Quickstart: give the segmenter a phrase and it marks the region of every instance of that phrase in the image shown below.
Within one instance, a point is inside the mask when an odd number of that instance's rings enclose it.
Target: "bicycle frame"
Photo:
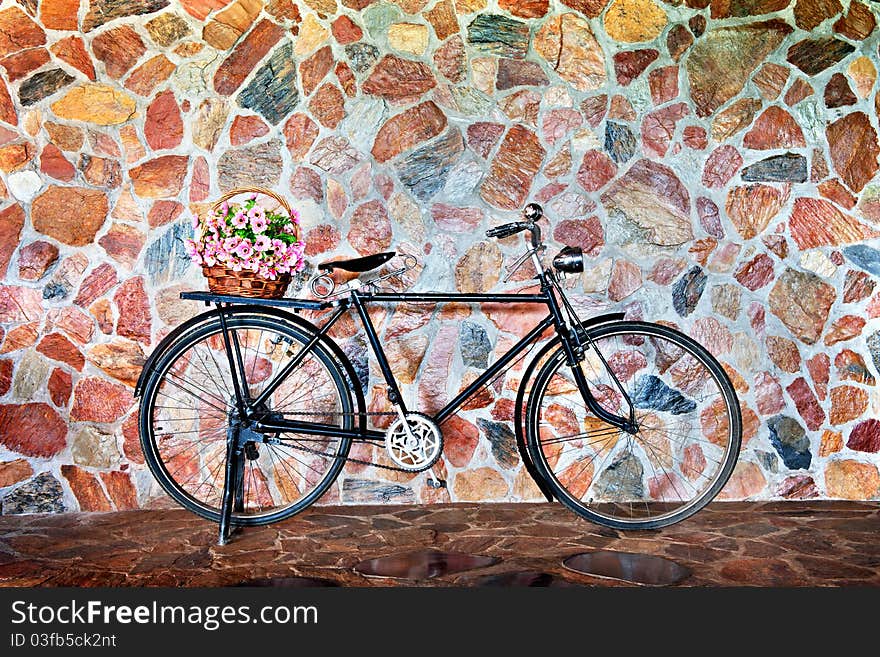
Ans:
[[[340,302],[337,310],[321,327],[319,335],[324,335],[348,309],[353,307],[357,312],[372,350],[388,387],[388,397],[390,402],[397,405],[404,414],[409,412],[403,399],[384,350],[367,311],[367,306],[370,302],[383,303],[441,303],[445,302],[546,303],[546,298],[542,295],[405,294],[364,294],[354,290],[350,297]],[[456,412],[465,401],[501,371],[554,323],[552,317],[548,316],[487,369],[481,375],[431,418],[439,424]],[[358,440],[384,440],[384,432],[365,430],[344,430],[338,427],[284,419],[275,421],[260,421],[255,424],[255,428],[262,431],[283,431],[307,435],[330,435]],[[259,398],[253,402],[255,406],[267,399],[281,383],[288,367],[293,368],[299,363],[310,343],[293,358],[264,389]]]
[[[577,366],[579,357],[550,282],[542,275],[540,294],[373,293],[354,290],[345,298],[329,302],[284,299],[267,303],[291,308],[295,311],[336,309],[312,338],[275,376],[255,400],[247,400],[238,373],[244,372],[241,348],[237,334],[227,330],[223,303],[229,308],[234,301],[242,302],[238,297],[226,297],[197,292],[183,293],[181,297],[217,303],[220,310],[220,320],[232,374],[237,410],[242,418],[253,419],[256,409],[269,399],[286,378],[324,337],[345,312],[352,308],[357,312],[386,384],[390,401],[405,415],[408,411],[375,328],[367,311],[369,303],[422,303],[435,304],[451,302],[517,304],[546,304],[549,314],[437,413],[429,417],[438,424],[454,414],[469,398],[501,372],[549,328],[555,327],[575,380],[588,407],[597,417],[617,428],[629,430],[632,421],[607,412],[593,397],[581,368]],[[384,432],[366,429],[348,429],[320,423],[275,418],[254,420],[253,429],[261,433],[289,432],[303,435],[332,436],[366,442],[385,440]]]

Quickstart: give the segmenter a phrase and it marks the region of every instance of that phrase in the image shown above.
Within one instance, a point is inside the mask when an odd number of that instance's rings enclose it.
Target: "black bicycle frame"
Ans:
[[[317,302],[286,300],[282,305],[298,310],[336,309],[309,342],[276,375],[255,400],[245,404],[244,388],[239,386],[238,377],[233,377],[238,406],[245,418],[251,419],[259,413],[259,409],[348,309],[354,308],[360,319],[387,386],[389,400],[405,415],[408,411],[375,328],[367,311],[368,303],[424,303],[435,304],[449,302],[516,304],[522,303],[545,304],[548,308],[548,315],[453,399],[430,418],[439,424],[452,415],[473,395],[497,375],[553,325],[561,338],[561,344],[575,380],[589,409],[599,418],[615,427],[626,430],[631,426],[630,420],[608,412],[598,403],[590,392],[586,377],[577,365],[579,359],[560,307],[549,282],[543,279],[540,294],[457,294],[435,293],[369,293],[353,290],[348,297],[334,302]],[[306,435],[343,437],[358,441],[383,441],[385,436],[384,432],[369,430],[344,429],[333,425],[276,418],[262,418],[254,422],[254,429],[261,432],[287,432]],[[242,363],[237,336],[231,342],[225,337],[232,370]],[[211,295],[190,292],[187,297],[219,301]],[[225,330],[222,308],[221,321]]]

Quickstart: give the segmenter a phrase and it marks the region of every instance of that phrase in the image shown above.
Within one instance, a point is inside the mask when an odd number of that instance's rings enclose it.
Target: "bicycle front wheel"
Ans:
[[[554,351],[539,372],[527,405],[526,434],[529,453],[559,500],[576,513],[599,524],[620,529],[654,529],[686,519],[711,501],[727,482],[737,459],[741,440],[741,415],[735,391],[723,368],[707,350],[683,333],[659,324],[623,321],[588,328],[591,343],[580,365],[593,396],[604,409],[622,418],[630,416],[630,407],[620,389],[624,390],[632,405],[638,430],[631,434],[601,421],[589,410],[560,349]]]
[[[140,407],[140,435],[146,463],[163,489],[181,505],[205,518],[219,523],[225,476],[227,430],[236,412],[232,371],[219,318],[212,319],[180,337],[164,353],[146,381]],[[231,519],[236,525],[257,525],[275,522],[303,510],[325,493],[341,471],[351,443],[348,438],[277,433],[264,435],[244,445],[243,464],[236,485],[238,500]],[[298,364],[258,411],[348,429],[354,428],[354,407],[347,379],[330,352],[319,343]],[[243,363],[243,376],[250,399],[257,399],[263,389],[308,343],[313,336],[306,328],[257,313],[232,314],[226,321],[230,337],[237,336]]]

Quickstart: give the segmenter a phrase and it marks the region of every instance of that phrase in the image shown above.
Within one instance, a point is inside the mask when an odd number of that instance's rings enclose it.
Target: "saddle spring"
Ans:
[[[378,292],[382,290],[379,284],[383,281],[400,276],[413,269],[418,265],[417,257],[407,254],[402,254],[403,266],[389,271],[378,277],[363,281],[356,278],[338,287],[331,275],[325,274],[314,277],[309,283],[309,289],[314,296],[321,299],[325,299],[338,296],[362,288],[372,288],[373,291]]]

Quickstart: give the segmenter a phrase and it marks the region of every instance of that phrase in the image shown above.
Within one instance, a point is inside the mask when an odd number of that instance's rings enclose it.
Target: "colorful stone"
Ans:
[[[436,85],[436,81],[429,67],[420,62],[401,58],[394,55],[386,55],[374,68],[370,75],[362,86],[363,91],[368,94],[381,96],[392,102],[400,102],[420,96],[431,89]]]
[[[765,185],[749,185],[731,189],[728,194],[725,206],[725,211],[740,235],[745,239],[750,239],[763,232],[782,208],[786,200],[785,194],[776,188]]]
[[[480,195],[487,203],[503,209],[514,209],[522,207],[531,187],[533,179],[538,172],[546,153],[535,133],[523,126],[513,126],[506,134],[491,164],[490,171],[480,188]]]
[[[605,31],[612,39],[627,43],[651,41],[658,36],[666,25],[668,20],[665,11],[657,4],[650,0],[613,0],[605,13],[604,22]]]
[[[707,188],[720,188],[726,185],[742,166],[743,158],[733,145],[726,144],[715,149],[708,157],[703,171],[702,182]]]
[[[783,109],[772,105],[757,118],[751,130],[744,135],[743,144],[746,148],[762,150],[804,147],[806,145],[801,128],[790,114]]]
[[[13,452],[27,456],[45,458],[52,457],[66,447],[67,424],[52,407],[42,402],[33,402],[19,405],[8,404],[0,405],[0,443]]]
[[[829,497],[842,499],[859,500],[873,499],[880,490],[880,472],[873,464],[847,459],[830,461],[825,470],[825,476],[826,492]]]
[[[654,49],[641,49],[643,50],[627,51],[616,53],[613,58],[615,73],[618,84],[626,86],[641,75],[648,66],[658,58],[659,52]]]
[[[880,235],[877,231],[873,230],[844,213],[827,201],[821,199],[799,198],[795,202],[789,224],[791,235],[800,249],[809,249],[825,245],[839,245],[862,241]]]
[[[818,341],[828,317],[831,306],[836,298],[835,289],[814,275],[787,268],[779,277],[769,296],[770,309],[796,337],[806,344],[813,344]]]
[[[36,230],[66,244],[73,246],[81,246],[91,243],[105,220],[109,209],[107,197],[102,191],[85,188],[51,186],[33,201],[31,212],[31,220]]]
[[[567,13],[549,18],[536,33],[533,44],[535,50],[556,72],[561,78],[569,82],[580,91],[590,91],[600,88],[606,81],[604,53],[586,20],[574,13]]]
[[[467,27],[467,40],[474,48],[483,53],[503,56],[524,58],[529,45],[529,29],[528,24],[501,15],[485,14],[479,14]]]
[[[707,117],[741,91],[751,73],[782,41],[793,29],[778,18],[769,21],[715,28],[707,31],[692,48],[687,58],[686,65],[692,96],[699,117]]]
[[[639,160],[601,196],[602,204],[610,211],[619,211],[628,220],[644,231],[645,239],[652,243],[665,246],[685,243],[693,237],[690,218],[690,198],[686,189],[672,170],[656,161]]]
[[[213,85],[216,92],[223,96],[229,96],[237,90],[255,67],[280,39],[284,33],[284,29],[267,19],[262,19],[235,47],[230,55],[220,64],[213,78]]]
[[[852,45],[833,37],[821,37],[813,39],[805,39],[793,45],[788,49],[787,60],[809,76],[815,76],[837,63],[856,49]]]

